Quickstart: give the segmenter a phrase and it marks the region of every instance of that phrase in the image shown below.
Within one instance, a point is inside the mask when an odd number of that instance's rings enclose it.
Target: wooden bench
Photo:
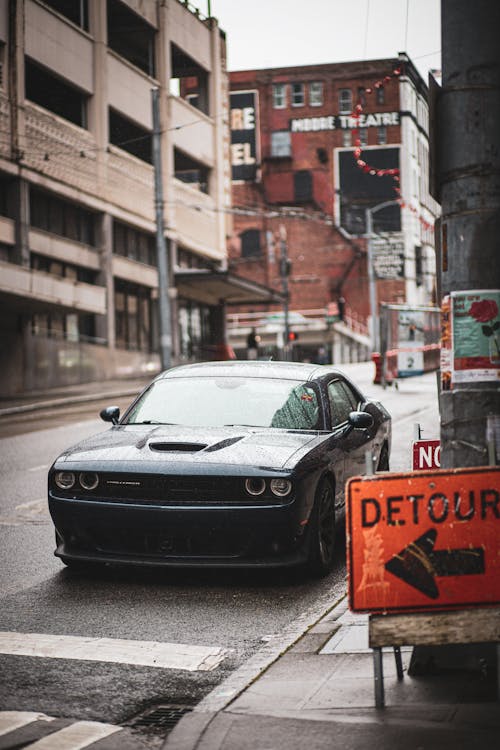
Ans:
[[[454,644],[497,643],[497,694],[500,700],[500,644],[500,608],[478,608],[467,610],[426,613],[378,615],[369,615],[369,646],[373,649],[375,701],[377,709],[385,706],[382,655],[382,647],[393,647],[398,680],[403,680],[403,670],[400,650],[400,646],[436,646]]]

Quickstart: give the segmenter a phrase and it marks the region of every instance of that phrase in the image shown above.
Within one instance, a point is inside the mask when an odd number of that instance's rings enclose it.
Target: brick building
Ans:
[[[428,193],[428,157],[429,153],[427,87],[411,61],[402,53],[398,58],[348,63],[230,72],[233,228],[229,243],[230,267],[240,275],[282,290],[285,265],[281,258],[286,251],[288,262],[289,310],[303,312],[313,324],[302,326],[300,337],[304,355],[310,355],[313,347],[329,342],[324,310],[332,310],[340,296],[345,299],[349,320],[360,332],[366,332],[370,317],[369,273],[367,261],[366,220],[373,220],[373,245],[377,302],[430,305],[435,295],[435,264],[433,226],[438,207]],[[235,346],[241,350],[246,325],[256,324],[266,336],[264,309],[248,306],[232,317],[232,336]],[[362,153],[354,151],[359,138]]]

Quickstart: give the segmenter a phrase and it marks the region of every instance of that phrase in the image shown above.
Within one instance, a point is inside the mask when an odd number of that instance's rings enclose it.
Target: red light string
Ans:
[[[433,224],[424,219],[416,208],[402,199],[400,185],[400,170],[396,168],[384,169],[371,166],[361,158],[362,153],[361,142],[359,135],[359,120],[360,116],[363,112],[363,105],[359,99],[351,115],[355,122],[355,126],[352,131],[353,133],[355,148],[353,154],[357,165],[363,172],[372,176],[380,177],[389,176],[393,178],[395,184],[393,189],[397,196],[397,201],[401,208],[407,208],[418,217],[424,229],[429,230],[433,230]],[[391,75],[387,75],[374,83],[372,87],[368,87],[364,89],[364,93],[371,94],[376,90],[382,87],[394,77],[398,77],[403,73],[402,69],[398,67],[394,69]]]

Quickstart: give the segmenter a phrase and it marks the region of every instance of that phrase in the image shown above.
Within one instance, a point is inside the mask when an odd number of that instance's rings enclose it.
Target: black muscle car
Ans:
[[[168,566],[256,567],[306,564],[313,573],[323,576],[333,567],[336,524],[344,504],[344,489],[347,478],[365,473],[367,451],[371,451],[375,470],[388,470],[391,439],[391,417],[379,402],[367,399],[346,376],[332,367],[282,362],[242,361],[203,363],[173,368],[157,376],[120,418],[118,407],[107,407],[100,416],[113,427],[66,450],[55,461],[48,475],[49,508],[56,530],[56,554],[68,566],[103,563]]]

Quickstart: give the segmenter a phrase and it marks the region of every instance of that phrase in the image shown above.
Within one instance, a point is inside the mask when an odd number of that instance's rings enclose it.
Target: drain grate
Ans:
[[[193,710],[192,706],[173,704],[162,704],[147,709],[126,722],[126,726],[136,729],[146,731],[167,733],[170,732],[183,716]]]

